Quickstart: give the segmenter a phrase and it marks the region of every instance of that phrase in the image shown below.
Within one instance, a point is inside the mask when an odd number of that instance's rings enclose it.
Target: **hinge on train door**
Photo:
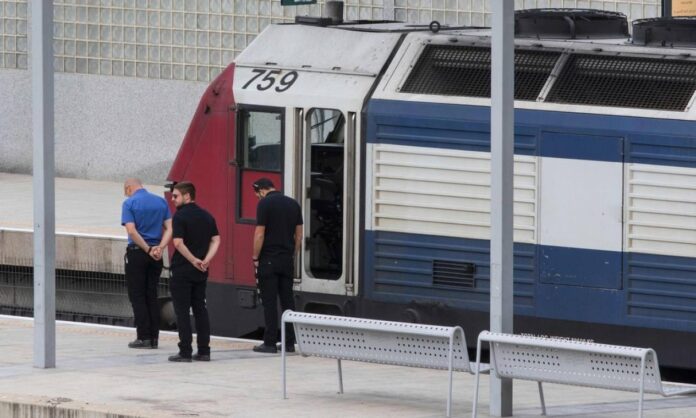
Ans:
[[[235,104],[233,104],[229,106],[228,110],[231,111],[235,111],[235,113],[238,109],[238,106]]]
[[[345,285],[346,293],[347,295],[352,296],[354,291],[354,287],[353,283],[346,283]]]

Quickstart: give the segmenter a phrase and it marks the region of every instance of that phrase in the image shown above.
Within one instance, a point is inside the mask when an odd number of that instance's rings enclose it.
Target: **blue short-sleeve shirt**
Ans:
[[[143,188],[138,190],[131,196],[123,202],[122,209],[121,224],[125,226],[126,223],[134,223],[137,231],[147,243],[149,245],[157,245],[161,241],[164,221],[171,218],[171,214],[165,199],[149,192]],[[129,244],[133,244],[132,240],[129,236],[128,240]]]

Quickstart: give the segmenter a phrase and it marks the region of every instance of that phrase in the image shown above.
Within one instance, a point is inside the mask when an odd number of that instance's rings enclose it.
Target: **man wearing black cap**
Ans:
[[[276,190],[272,181],[266,178],[261,178],[252,185],[257,196],[260,200],[257,207],[257,224],[254,235],[253,250],[253,261],[256,271],[264,310],[265,324],[264,343],[254,347],[253,351],[265,353],[276,353],[278,326],[277,300],[279,297],[282,311],[295,309],[293,291],[294,254],[301,248],[303,221],[299,204],[293,199]],[[294,352],[295,337],[292,326],[286,326],[286,351]]]

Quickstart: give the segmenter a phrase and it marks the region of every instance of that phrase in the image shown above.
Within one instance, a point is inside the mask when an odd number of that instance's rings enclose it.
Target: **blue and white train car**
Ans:
[[[205,132],[205,120],[229,111],[220,139],[190,139],[191,130],[177,159],[188,158],[187,167],[195,166],[195,149],[206,141],[223,145],[197,169],[170,173],[171,181],[203,179],[218,184],[226,199],[217,218],[227,218],[226,258],[212,282],[209,301],[215,332],[238,334],[260,321],[248,264],[255,201],[249,185],[261,176],[272,177],[286,193],[298,199],[304,209],[306,238],[297,265],[297,305],[300,310],[462,326],[470,336],[488,327],[489,287],[490,164],[490,33],[485,30],[443,30],[437,33],[394,23],[329,27],[275,24],[262,33],[212,85],[196,114],[196,132]],[[535,38],[516,38],[514,210],[514,295],[515,331],[654,347],[665,366],[696,370],[696,357],[690,354],[696,338],[696,48],[680,38],[655,47],[655,38],[632,43],[625,27],[610,39],[571,40]],[[208,173],[216,164],[220,155],[220,179]],[[230,97],[223,90],[231,84]]]

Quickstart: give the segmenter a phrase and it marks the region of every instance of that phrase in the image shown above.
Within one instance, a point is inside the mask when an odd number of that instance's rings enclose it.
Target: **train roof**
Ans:
[[[696,89],[696,49],[685,46],[665,47],[633,44],[627,39],[591,39],[581,40],[516,38],[515,43],[515,104],[516,108],[683,119],[693,119],[696,115],[694,104]],[[407,35],[372,97],[382,99],[490,106],[491,37],[489,31],[438,33],[413,32]]]
[[[254,105],[277,106],[299,106],[359,110],[378,76],[383,72],[385,66],[401,38],[401,33],[359,31],[303,25],[282,25],[270,25],[235,59],[234,95],[237,102]]]
[[[297,24],[270,25],[236,60],[237,73],[247,71],[239,81],[235,78],[235,97],[242,103],[308,105],[340,108],[348,100],[354,109],[367,98],[377,78],[381,76],[372,98],[490,106],[490,63],[491,29],[440,26],[437,32],[424,25],[412,25],[394,22],[348,23],[326,27]],[[696,117],[694,106],[696,87],[696,48],[688,42],[665,45],[654,42],[634,43],[619,30],[611,36],[587,36],[583,39],[547,39],[530,36],[516,38],[516,107],[521,108],[681,119]],[[303,84],[269,102],[268,93],[248,88],[247,81],[259,68],[298,72]]]

